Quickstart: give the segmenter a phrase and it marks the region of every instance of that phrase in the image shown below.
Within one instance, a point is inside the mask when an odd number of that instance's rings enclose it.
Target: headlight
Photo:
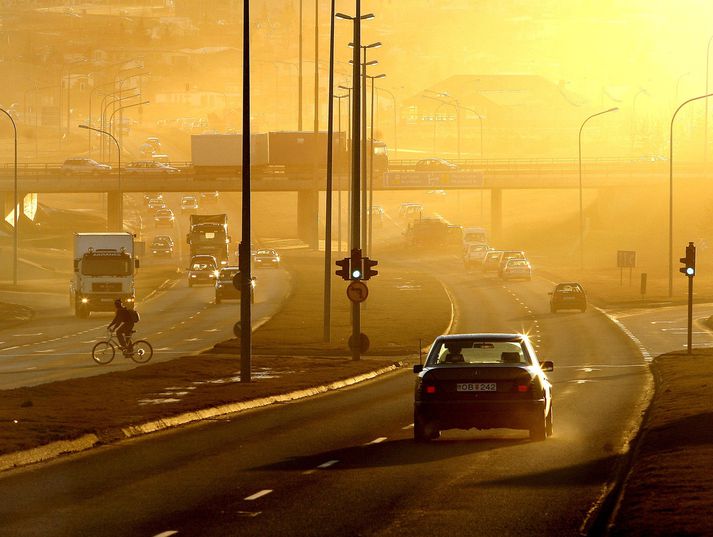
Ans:
[[[85,297],[84,296],[81,300],[81,303],[86,304],[89,302],[89,299]]]
[[[191,278],[195,278],[198,277],[194,274],[191,274],[190,276]]]
[[[219,274],[219,271],[218,270],[214,270],[212,273],[212,276],[217,278]]]

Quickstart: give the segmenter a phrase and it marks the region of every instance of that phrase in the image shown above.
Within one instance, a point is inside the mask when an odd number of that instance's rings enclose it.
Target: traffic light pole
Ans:
[[[693,276],[689,276],[688,279],[688,343],[687,347],[688,351],[688,354],[693,354]]]
[[[361,0],[355,0],[354,32],[353,39],[353,58],[352,65],[353,69],[352,128],[352,175],[351,234],[352,249],[361,250],[360,229],[360,162],[361,158],[360,151],[361,126],[360,115],[361,91],[360,76],[361,26]],[[352,360],[360,361],[360,336],[361,332],[360,321],[360,303],[352,302]]]
[[[240,325],[240,344],[241,354],[240,379],[243,384],[251,382],[251,298],[252,284],[250,243],[251,245],[251,189],[250,168],[251,164],[250,143],[251,139],[250,122],[250,57],[249,6],[250,0],[244,0],[243,51],[243,106],[242,129],[242,234],[239,246],[239,268],[241,275]]]

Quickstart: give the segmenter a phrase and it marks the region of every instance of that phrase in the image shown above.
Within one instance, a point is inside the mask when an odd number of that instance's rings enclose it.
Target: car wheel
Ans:
[[[550,411],[547,416],[545,422],[545,433],[547,437],[551,437],[553,434],[553,408],[551,404],[550,409]]]
[[[546,431],[546,419],[539,417],[537,417],[530,426],[529,431],[529,436],[532,441],[543,441],[547,438]]]
[[[416,442],[423,443],[427,442],[431,440],[431,436],[427,433],[425,425],[417,415],[414,419],[414,439]]]

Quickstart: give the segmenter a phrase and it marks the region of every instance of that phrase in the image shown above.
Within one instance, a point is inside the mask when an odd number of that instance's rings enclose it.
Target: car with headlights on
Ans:
[[[174,250],[174,245],[173,241],[169,236],[163,235],[155,236],[150,246],[151,251],[153,256],[160,257],[172,257]]]
[[[497,272],[499,267],[500,261],[503,251],[501,250],[491,250],[486,253],[481,266],[482,271],[486,273],[491,272]]]
[[[199,254],[191,257],[190,263],[188,269],[188,286],[193,287],[194,285],[203,284],[214,285],[216,279],[219,273],[217,260],[214,256],[205,254]]]
[[[253,259],[255,268],[279,268],[281,259],[278,253],[273,249],[259,249],[254,252]]]
[[[511,259],[527,259],[525,253],[522,251],[508,250],[504,250],[501,255],[498,266],[498,275],[502,277],[502,272],[507,262]]]
[[[199,205],[197,196],[192,195],[184,195],[181,199],[180,205],[182,213],[194,212],[198,209]]]
[[[511,280],[518,279],[531,280],[531,265],[527,259],[512,258],[507,260],[500,273],[500,277],[504,280]]]
[[[550,309],[551,313],[555,313],[561,310],[568,310],[576,309],[585,312],[587,308],[587,301],[586,294],[583,288],[579,283],[573,282],[567,283],[558,283],[555,287],[553,291],[549,293],[550,297]]]
[[[477,267],[481,266],[486,255],[491,249],[487,244],[469,244],[463,255],[465,269],[469,271]]]
[[[173,211],[169,208],[163,208],[155,211],[154,216],[154,221],[156,226],[173,227],[175,218]]]
[[[540,362],[531,343],[526,335],[513,333],[476,333],[438,336],[431,346],[424,364],[414,365],[413,370],[417,374],[414,403],[414,439],[420,443],[439,438],[441,430],[507,428],[528,430],[531,440],[542,441],[553,434],[552,386],[545,373],[553,370],[553,363],[549,361]]]
[[[239,267],[231,266],[220,268],[215,281],[215,303],[220,304],[223,300],[232,299],[241,299],[242,294],[240,290],[235,287],[234,283],[234,279],[240,275],[240,271]],[[256,278],[251,278],[251,290],[250,297],[251,303],[254,303],[254,291]]]

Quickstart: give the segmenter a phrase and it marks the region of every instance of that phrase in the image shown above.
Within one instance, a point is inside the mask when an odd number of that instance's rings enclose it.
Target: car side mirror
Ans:
[[[540,364],[542,371],[547,372],[552,372],[554,368],[553,362],[551,361],[541,361]]]
[[[413,372],[417,374],[423,371],[423,365],[421,364],[417,364],[413,366]]]

